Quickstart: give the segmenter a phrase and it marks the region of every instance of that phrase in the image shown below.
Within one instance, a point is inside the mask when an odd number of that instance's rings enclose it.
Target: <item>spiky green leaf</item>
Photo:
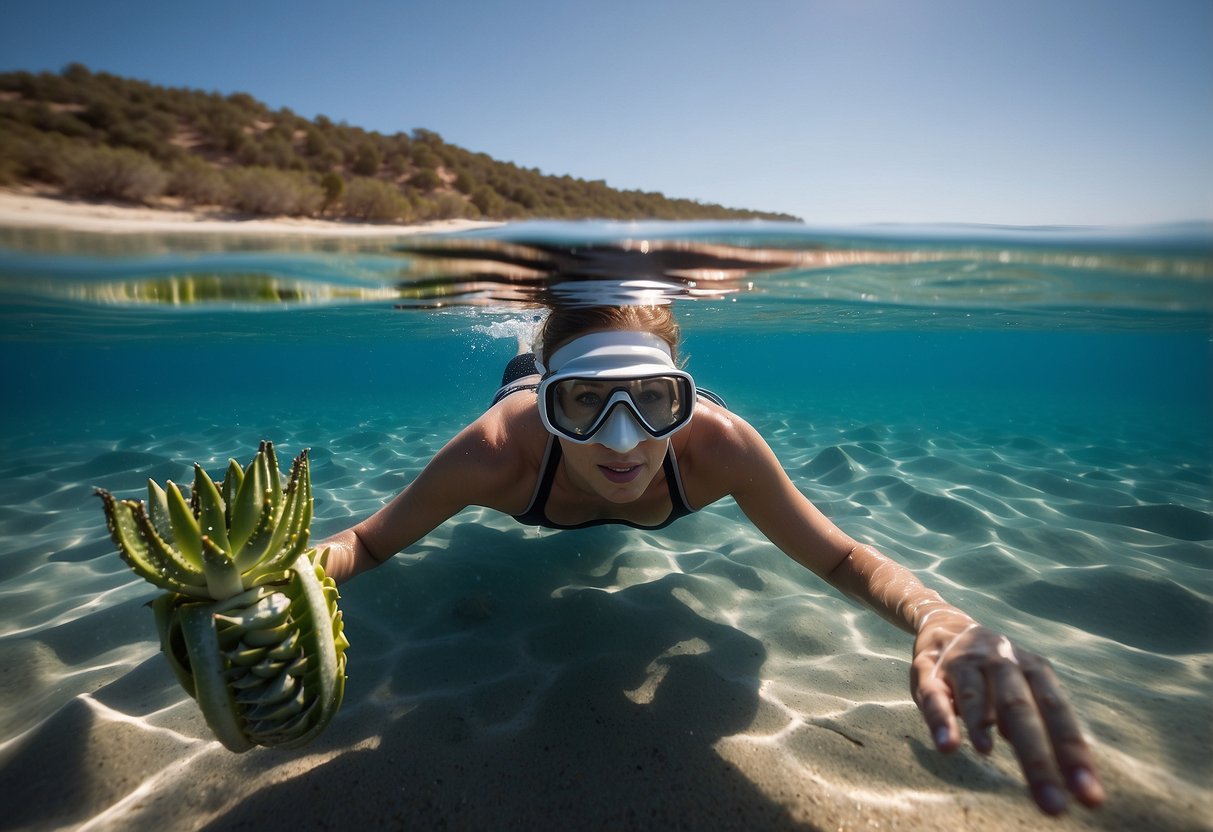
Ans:
[[[156,566],[158,573],[169,583],[165,586],[172,591],[197,598],[208,599],[212,597],[206,589],[204,575],[185,560],[176,548],[162,540],[142,504],[133,504],[132,514],[147,549],[148,560]]]
[[[206,605],[185,605],[180,610],[181,630],[188,652],[196,689],[196,698],[210,727],[222,744],[232,751],[242,752],[254,746],[246,737],[232,691],[225,682],[225,661],[218,647],[211,611]]]
[[[186,600],[183,596],[172,593],[164,593],[154,600],[152,606],[162,650],[175,676],[191,698],[196,698],[196,690],[187,650],[180,629],[179,609]]]
[[[229,459],[229,464],[221,488],[221,495],[224,501],[226,522],[229,528],[232,522],[233,506],[238,494],[243,478],[243,472],[238,463],[235,459]]]
[[[149,478],[147,483],[148,491],[148,511],[151,519],[160,537],[167,543],[171,545],[173,541],[173,536],[167,501],[167,496],[163,488]]]
[[[252,532],[261,512],[264,498],[265,484],[259,462],[263,457],[260,453],[249,464],[244,473],[232,512],[232,516],[229,531],[229,543],[234,551],[239,551]]]
[[[229,552],[216,546],[209,537],[204,535],[200,538],[203,566],[202,570],[206,578],[207,588],[213,599],[225,599],[241,593],[245,588]]]
[[[96,493],[101,497],[105,510],[110,535],[124,561],[138,575],[154,585],[170,591],[177,591],[181,583],[175,576],[170,574],[154,553],[149,550],[148,542],[140,527],[137,512],[142,512],[142,505],[135,501],[117,500],[107,491],[98,488]]]
[[[224,502],[212,479],[201,465],[195,463],[195,473],[193,492],[197,499],[199,511],[198,518],[201,534],[208,536],[216,547],[226,551],[230,549],[227,531]]]
[[[187,561],[199,569],[203,568],[199,527],[196,519],[176,484],[169,481],[166,488],[168,507],[175,546]]]

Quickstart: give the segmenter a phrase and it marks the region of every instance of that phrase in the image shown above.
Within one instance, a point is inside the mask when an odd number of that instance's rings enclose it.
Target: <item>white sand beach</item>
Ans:
[[[156,208],[69,199],[27,189],[0,189],[0,226],[19,228],[50,228],[112,234],[185,233],[281,235],[305,235],[331,237],[378,237],[449,232],[500,225],[496,222],[465,220],[446,220],[406,225],[348,222],[301,218],[237,216],[216,211]]]

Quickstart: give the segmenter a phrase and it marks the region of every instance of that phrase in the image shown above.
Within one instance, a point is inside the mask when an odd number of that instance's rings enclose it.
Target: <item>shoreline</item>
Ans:
[[[383,224],[286,217],[265,217],[195,209],[139,206],[108,202],[95,202],[59,197],[46,192],[0,187],[0,227],[31,229],[52,229],[105,234],[133,234],[156,233],[289,235],[364,238],[446,233],[500,226],[502,222],[459,219],[412,224]]]

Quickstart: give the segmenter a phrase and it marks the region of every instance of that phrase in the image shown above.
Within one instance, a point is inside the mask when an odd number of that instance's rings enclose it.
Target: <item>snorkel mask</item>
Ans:
[[[660,338],[644,331],[609,331],[580,336],[557,350],[545,361],[544,376],[538,388],[540,415],[546,430],[577,444],[598,443],[619,453],[626,453],[648,438],[665,438],[689,424],[697,394],[692,376],[676,368],[669,346]]]

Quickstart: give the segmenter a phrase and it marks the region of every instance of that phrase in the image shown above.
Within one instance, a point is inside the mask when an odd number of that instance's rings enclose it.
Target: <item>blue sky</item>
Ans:
[[[822,225],[886,222],[1115,225],[1213,218],[1213,2],[1205,0],[653,0],[504,2],[440,0],[354,2],[218,0],[202,4],[123,0],[102,2],[29,1],[6,8],[0,38],[0,70],[59,70],[69,62],[166,85],[251,94],[269,105],[390,133],[424,127],[463,147],[540,170],[740,207],[785,211]]]

